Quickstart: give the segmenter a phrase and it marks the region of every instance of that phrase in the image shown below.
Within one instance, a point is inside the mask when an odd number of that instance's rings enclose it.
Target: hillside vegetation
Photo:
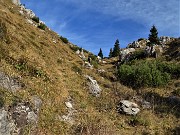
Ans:
[[[84,58],[77,54],[77,50],[83,50],[69,42],[67,38],[63,37],[52,31],[44,24],[37,25],[40,22],[33,21],[34,26],[28,22],[25,15],[20,14],[20,7],[12,4],[11,0],[1,0],[0,3],[0,117],[0,134],[5,135],[15,134],[32,135],[134,135],[161,135],[165,134],[170,135],[178,135],[180,130],[179,126],[180,106],[179,101],[180,87],[179,74],[180,76],[179,53],[179,39],[168,44],[167,50],[162,56],[157,59],[149,57],[140,60],[134,59],[117,66],[118,58],[114,57],[98,61],[96,57],[88,51],[84,50]],[[118,105],[121,100],[129,100],[138,104],[140,111],[137,115],[130,115],[122,114],[117,111]],[[89,55],[91,57],[93,68],[86,68]],[[144,109],[140,101],[145,101],[150,103],[150,107]],[[94,94],[90,89],[95,89],[94,86],[99,86],[99,92]],[[24,119],[23,107],[28,115]]]

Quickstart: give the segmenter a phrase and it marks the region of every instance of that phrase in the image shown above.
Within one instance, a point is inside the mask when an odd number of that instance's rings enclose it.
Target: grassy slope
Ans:
[[[26,87],[14,95],[16,95],[24,100],[30,99],[32,95],[38,95],[43,101],[43,105],[40,111],[39,130],[39,134],[52,134],[50,135],[59,134],[75,134],[71,132],[78,129],[82,129],[82,134],[88,134],[88,131],[95,134],[107,135],[112,134],[141,134],[144,132],[155,134],[164,134],[168,130],[174,129],[179,124],[175,115],[169,112],[157,114],[154,110],[144,110],[137,116],[140,124],[135,127],[128,125],[129,121],[134,119],[134,117],[116,114],[116,103],[121,99],[132,97],[136,92],[116,82],[111,82],[111,77],[112,79],[114,69],[112,64],[100,65],[98,67],[110,72],[99,75],[95,69],[91,70],[84,69],[82,66],[83,61],[70,49],[69,45],[63,43],[55,33],[49,30],[43,31],[27,23],[24,17],[20,15],[17,10],[18,8],[11,4],[10,0],[6,0],[5,2],[0,1],[0,22],[5,23],[7,30],[7,36],[0,44],[1,53],[0,70],[12,76],[21,76],[21,81],[25,83]],[[67,111],[64,103],[70,95],[73,99],[74,107],[77,111],[75,118],[76,120],[76,125],[71,126],[58,120],[56,116],[65,114]],[[86,81],[83,76],[86,74],[93,76],[98,82],[103,90],[101,98],[92,97],[88,92]],[[22,58],[26,61],[28,66],[31,66],[39,71],[43,72],[47,77],[38,77],[31,75],[31,71],[25,70],[17,70],[15,62]],[[161,94],[161,96],[165,96],[164,88],[158,89],[145,89],[143,94],[149,91],[154,91]],[[79,67],[83,74],[77,74],[73,67]],[[57,44],[53,43],[53,39],[56,39]],[[168,90],[172,88],[165,88]],[[14,7],[13,9],[9,7]]]

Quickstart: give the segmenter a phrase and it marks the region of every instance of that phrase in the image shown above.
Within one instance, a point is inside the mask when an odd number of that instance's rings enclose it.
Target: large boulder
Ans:
[[[141,110],[139,109],[137,104],[127,100],[124,100],[120,101],[120,102],[117,107],[118,112],[121,113],[127,114],[130,115],[135,115]]]

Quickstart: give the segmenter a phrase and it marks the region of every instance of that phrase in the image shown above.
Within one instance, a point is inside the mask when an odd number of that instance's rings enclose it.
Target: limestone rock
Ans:
[[[12,0],[12,2],[16,5],[20,5],[20,3],[21,5],[20,0]]]
[[[101,90],[98,84],[96,83],[98,82],[91,77],[87,75],[85,76],[89,82],[88,83],[89,89],[91,94],[92,94],[97,97],[100,96]]]
[[[86,62],[84,63],[86,68],[91,69],[93,68],[93,64],[92,66],[89,62],[84,61]]]
[[[36,124],[38,119],[37,113],[36,115],[33,111],[29,111],[31,112],[28,112],[27,117],[27,122],[32,124]]]
[[[17,78],[14,78],[7,75],[2,72],[0,72],[0,87],[4,88],[10,91],[15,92],[17,90],[21,89],[22,88],[24,84],[23,84],[20,82],[19,82]]]
[[[7,111],[3,110],[5,109],[0,109],[0,135],[10,135],[14,132],[15,128],[15,124],[12,119],[9,119],[11,118],[7,116],[9,116]]]
[[[31,99],[31,101],[33,104],[36,111],[38,112],[42,104],[42,100],[37,96],[33,96]]]
[[[124,100],[120,101],[120,102],[117,107],[118,112],[121,113],[127,114],[130,115],[135,115],[141,110],[139,109],[137,104],[127,100]]]
[[[72,109],[73,108],[72,103],[68,101],[69,102],[65,102],[66,107],[70,109]]]

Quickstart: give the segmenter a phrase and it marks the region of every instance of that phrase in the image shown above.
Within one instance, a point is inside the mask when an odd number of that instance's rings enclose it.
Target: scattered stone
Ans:
[[[107,62],[106,61],[102,61],[103,64],[107,64]]]
[[[72,102],[67,101],[69,102],[65,102],[66,107],[70,109],[74,108],[73,107],[71,103]]]
[[[67,115],[63,115],[60,117],[59,115],[58,118],[60,120],[66,122],[72,125],[74,124],[74,118],[73,118],[75,114],[75,112],[76,112],[78,111],[74,109],[72,103],[70,101],[66,101],[68,102],[65,102],[66,108],[67,106],[68,114]]]
[[[103,69],[98,69],[98,71],[97,69],[98,73],[105,73],[105,70]]]
[[[78,51],[77,49],[76,54],[79,55],[80,53],[79,49]]]
[[[129,101],[127,100],[123,100],[121,101],[120,102],[117,107],[118,112],[120,113],[124,113],[130,115],[135,115],[141,110],[139,109],[137,104]]]
[[[101,92],[102,91],[97,83],[98,82],[91,77],[87,75],[85,76],[89,82],[88,83],[89,89],[91,94],[92,94],[97,97],[99,97]]]
[[[92,65],[88,62],[85,61],[84,63],[86,68],[91,69],[93,68],[93,65]]]
[[[86,57],[85,57],[83,49],[82,49],[79,55],[79,56],[82,60],[86,60]]]
[[[53,38],[53,43],[57,44],[56,43],[58,42],[54,39]]]

